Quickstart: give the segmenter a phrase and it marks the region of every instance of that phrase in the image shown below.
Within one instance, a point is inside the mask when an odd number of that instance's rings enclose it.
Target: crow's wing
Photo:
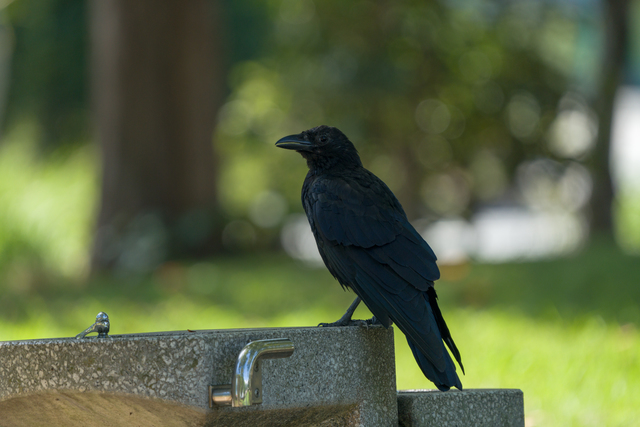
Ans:
[[[388,187],[372,173],[361,168],[362,173],[319,179],[313,182],[303,198],[303,203],[310,223],[319,245],[327,246],[338,245],[346,247],[363,248],[378,262],[389,266],[417,289],[424,290],[434,281],[440,277],[434,252],[408,221],[402,207]]]
[[[315,180],[302,199],[321,254],[328,268],[341,284],[353,288],[379,320],[387,327],[392,319],[441,374],[450,372],[451,362],[445,350],[435,317],[428,302],[427,289],[440,277],[435,255],[429,246],[409,223],[398,201],[385,184],[366,170],[362,174],[341,176]]]

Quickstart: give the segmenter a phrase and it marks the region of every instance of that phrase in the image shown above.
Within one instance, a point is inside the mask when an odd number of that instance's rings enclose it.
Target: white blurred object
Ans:
[[[557,155],[564,158],[569,158],[578,159],[583,157],[592,150],[595,145],[598,128],[598,121],[597,116],[593,110],[589,107],[587,102],[580,94],[572,92],[567,92],[560,101],[558,114],[549,129],[548,141],[550,149]]]
[[[460,219],[445,219],[437,221],[420,230],[435,252],[441,265],[463,263],[468,257],[482,262],[495,263],[512,261],[541,259],[554,256],[570,254],[581,246],[587,235],[587,224],[580,215],[566,212],[552,212],[528,209],[523,207],[497,207],[483,210],[474,216],[471,222]]]
[[[323,265],[321,257],[318,251],[316,243],[307,219],[304,214],[291,214],[286,220],[281,232],[281,243],[286,253],[293,258],[301,260],[310,265],[319,267]]]
[[[451,218],[439,220],[422,229],[418,228],[419,231],[435,252],[440,264],[458,264],[467,261],[473,249],[476,240],[474,227],[468,222],[461,218]],[[413,225],[419,227],[417,223]]]
[[[476,243],[473,257],[482,262],[503,262],[517,260],[532,260],[568,254],[578,249],[586,238],[587,230],[585,222],[579,215],[561,212],[536,211],[522,208],[495,208],[482,211],[473,218],[473,226],[476,232]]]
[[[623,188],[633,190],[640,190],[640,88],[633,86],[623,86],[618,89],[615,99],[611,139],[611,162],[613,179],[618,189]]]
[[[572,161],[564,164],[547,158],[539,158],[534,160],[524,162],[519,165],[516,174],[516,181],[524,202],[527,207],[537,210],[556,212],[577,212],[587,204],[591,195],[592,185],[592,179],[587,169],[579,163]]]

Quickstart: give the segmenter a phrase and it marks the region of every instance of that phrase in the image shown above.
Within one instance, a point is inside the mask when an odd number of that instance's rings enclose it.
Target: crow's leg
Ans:
[[[324,327],[344,326],[355,325],[362,325],[373,324],[371,323],[366,323],[370,321],[356,320],[352,320],[353,313],[356,309],[361,301],[361,298],[358,296],[349,307],[346,312],[338,321],[330,323],[321,323],[317,326]]]

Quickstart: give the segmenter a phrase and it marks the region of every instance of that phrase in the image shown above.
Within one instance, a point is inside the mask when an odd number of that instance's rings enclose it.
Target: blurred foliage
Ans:
[[[277,189],[297,211],[299,188],[306,165],[289,153],[274,153],[272,145],[279,137],[325,123],[341,128],[356,144],[366,165],[383,178],[397,194],[411,217],[468,215],[476,205],[498,201],[508,195],[512,176],[522,162],[542,157],[560,160],[565,166],[585,152],[567,154],[553,149],[549,132],[562,105],[560,101],[573,86],[591,82],[598,50],[579,51],[578,34],[597,32],[591,16],[569,5],[541,2],[396,2],[268,1],[267,19],[271,24],[263,36],[265,48],[260,57],[234,65],[229,76],[231,94],[220,115],[216,139],[226,161],[222,181],[224,206],[236,215],[247,211],[253,198],[267,189]],[[573,107],[589,111],[586,97],[575,94]]]
[[[614,208],[616,220],[616,239],[619,245],[629,253],[640,254],[640,190],[622,190],[618,196]]]
[[[9,90],[5,117],[3,123],[5,129],[10,129],[26,119],[37,123],[41,129],[38,142],[41,148],[46,147],[49,151],[62,144],[75,144],[87,142],[89,135],[88,93],[88,49],[87,2],[72,0],[17,0],[10,3],[3,12],[5,23],[12,29],[13,53],[11,65]]]
[[[533,1],[379,1],[248,0],[222,1],[225,29],[224,43],[228,72],[228,99],[221,111],[214,140],[220,157],[220,202],[230,223],[223,237],[228,251],[277,246],[278,231],[289,212],[300,211],[299,188],[306,169],[302,160],[272,147],[277,138],[324,123],[340,127],[357,145],[366,166],[388,183],[412,218],[467,216],[487,204],[524,203],[516,177],[522,165],[542,158],[554,160],[554,170],[541,178],[549,181],[587,160],[598,124],[588,104],[594,91],[602,36],[596,3]],[[12,30],[13,52],[5,128],[9,132],[23,121],[38,125],[38,151],[89,141],[88,84],[89,33],[87,3],[70,0],[15,0],[2,10],[5,25]],[[573,212],[584,209],[555,199],[551,203]],[[561,145],[565,134],[578,135],[569,147]],[[276,204],[277,210],[261,215],[269,201]],[[582,175],[582,184],[589,193],[588,175]]]

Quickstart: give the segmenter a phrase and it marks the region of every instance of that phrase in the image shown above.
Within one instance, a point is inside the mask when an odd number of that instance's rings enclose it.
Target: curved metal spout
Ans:
[[[274,339],[260,340],[251,342],[242,349],[238,356],[234,372],[232,376],[231,386],[210,386],[210,403],[218,405],[229,405],[236,407],[249,406],[253,404],[262,403],[262,359],[288,358],[294,353],[294,344],[287,338]]]
[[[236,407],[245,406],[249,406],[253,404],[262,402],[262,368],[261,359],[268,359],[285,358],[292,355],[294,350],[293,343],[287,339],[270,339],[251,342],[243,348],[238,357],[234,374],[233,373],[231,388],[232,406]]]

